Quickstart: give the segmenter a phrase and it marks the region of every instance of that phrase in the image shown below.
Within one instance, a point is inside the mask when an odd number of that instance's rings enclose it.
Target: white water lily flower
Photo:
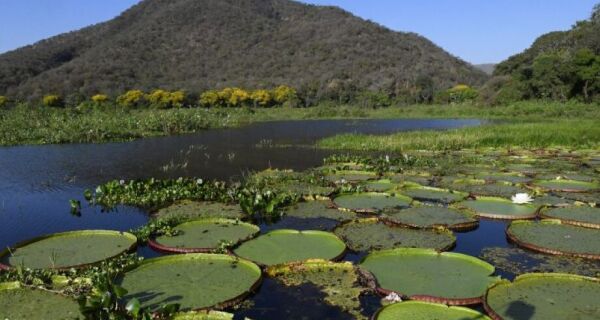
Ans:
[[[125,180],[120,180],[119,183],[120,185],[124,185],[125,184]]]
[[[198,185],[200,185],[204,182],[203,181],[202,179],[197,179],[197,181],[196,181]]]
[[[529,194],[525,193],[519,193],[511,197],[512,202],[515,204],[528,204],[532,202],[533,200],[533,199]]]
[[[396,293],[394,292],[388,295],[384,298],[385,301],[397,303],[395,302],[401,302],[402,300],[400,296]]]

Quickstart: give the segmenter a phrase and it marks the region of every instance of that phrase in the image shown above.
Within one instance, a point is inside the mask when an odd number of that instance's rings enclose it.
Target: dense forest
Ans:
[[[449,54],[428,40],[416,34],[392,31],[374,23],[360,19],[338,8],[308,5],[286,0],[145,0],[111,21],[59,36],[4,54],[0,56],[0,93],[14,99],[38,99],[47,94],[60,95],[69,101],[101,93],[114,97],[134,88],[147,92],[157,89],[182,90],[195,95],[210,89],[240,87],[252,90],[287,85],[294,87],[307,105],[326,98],[345,103],[364,91],[381,92],[389,96],[402,96],[413,102],[432,101],[434,92],[457,84],[480,85],[489,77],[467,63]]]
[[[496,66],[494,73],[495,77],[490,79],[482,91],[483,99],[491,103],[503,103],[526,99],[548,99],[562,101],[570,99],[576,99],[588,102],[600,102],[600,3],[594,7],[590,19],[578,22],[568,31],[551,32],[538,38],[529,49],[512,57]]]

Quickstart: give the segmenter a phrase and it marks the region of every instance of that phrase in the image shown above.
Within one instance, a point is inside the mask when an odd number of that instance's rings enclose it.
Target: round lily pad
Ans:
[[[195,310],[216,307],[225,308],[239,301],[259,285],[262,275],[260,268],[252,262],[227,255],[194,253],[196,254],[174,255],[145,260],[136,268],[126,273],[119,281],[122,287],[129,292],[123,300],[138,299],[143,307],[154,311],[163,304],[177,303],[181,305],[181,310]]]
[[[450,305],[466,305],[480,303],[481,299],[489,285],[496,282],[499,278],[492,275],[495,271],[493,266],[474,257],[462,254],[445,252],[441,253],[431,249],[413,248],[399,248],[371,253],[361,262],[360,267],[370,271],[378,282],[378,291],[383,294],[389,294],[393,292],[413,300],[419,300],[442,303]]]
[[[303,261],[312,259],[336,260],[342,257],[346,249],[345,244],[335,235],[329,232],[317,231],[302,231],[281,229],[270,232],[250,241],[244,243],[234,251],[236,255],[256,262],[260,264],[269,266],[286,263]]]
[[[257,235],[260,231],[259,227],[251,224],[227,219],[204,219],[184,223],[179,225],[174,228],[176,235],[173,236],[163,235],[149,241],[149,245],[154,249],[165,252],[182,253],[202,252],[209,253],[221,248],[222,246],[231,247],[236,245]]]
[[[459,205],[473,211],[477,216],[493,219],[503,219],[507,220],[522,219],[532,219],[536,218],[537,211],[538,207],[530,204],[515,204],[511,201],[503,198],[485,197],[479,197],[475,200],[461,202]]]
[[[478,226],[478,220],[472,215],[457,209],[450,208],[439,206],[423,206],[400,210],[386,211],[383,219],[392,223],[409,226],[415,228],[428,228],[445,227],[451,230],[457,230],[462,231],[474,229]]]
[[[562,179],[558,180],[539,180],[534,182],[534,186],[539,187],[544,190],[549,191],[579,192],[586,192],[594,190],[600,189],[600,184],[593,182],[589,182],[574,180],[566,180]]]
[[[401,190],[401,193],[410,197],[416,200],[423,201],[438,202],[448,204],[465,199],[467,196],[467,194],[459,192],[453,192],[448,190],[430,187],[412,187]]]
[[[421,230],[397,226],[389,225],[375,218],[351,221],[335,228],[334,233],[344,240],[350,249],[357,252],[405,247],[412,248],[431,248],[440,251],[448,250],[454,246],[456,239],[452,232],[446,229],[431,229]]]
[[[457,185],[455,189],[462,191],[467,192],[475,196],[481,196],[500,197],[509,198],[513,195],[520,193],[527,193],[528,191],[526,188],[503,183],[493,183],[491,184],[482,184],[462,185]]]
[[[335,204],[339,209],[353,211],[359,213],[376,213],[382,210],[390,208],[405,208],[409,206],[412,201],[410,198],[399,195],[393,195],[382,193],[360,193],[356,194],[348,194],[337,197],[333,200]]]
[[[539,222],[527,221],[514,221],[507,229],[507,237],[518,245],[525,248],[536,251],[550,254],[574,256],[592,259],[600,259],[600,230],[580,227],[561,223],[560,220],[543,220]]]
[[[495,319],[515,320],[522,319],[534,320],[559,319],[568,319],[591,320],[600,318],[600,279],[567,274],[551,273],[534,273],[518,276],[513,283],[504,280],[490,287],[486,295],[484,305],[487,312]]]
[[[490,320],[490,318],[481,313],[469,308],[461,307],[450,307],[443,304],[432,303],[420,301],[406,301],[404,302],[392,304],[380,309],[374,317],[374,320],[396,320],[400,319],[421,320],[430,320],[434,319],[447,320]]]
[[[314,201],[307,201],[298,203],[286,209],[285,213],[287,216],[304,219],[319,218],[331,219],[333,220],[342,221],[351,220],[356,218],[356,214],[353,212],[338,210],[330,200],[316,200]]]
[[[11,267],[21,266],[33,269],[43,269],[47,268],[58,269],[64,269],[76,267],[81,267],[100,262],[120,255],[131,250],[136,246],[137,240],[135,236],[124,232],[101,230],[84,230],[52,234],[32,239],[16,245],[15,248],[3,250],[0,254],[0,262],[6,266]]]
[[[393,189],[398,186],[390,180],[388,179],[383,179],[381,180],[369,182],[364,185],[365,189],[371,192],[385,192]]]
[[[213,202],[201,202],[184,200],[162,209],[155,213],[155,217],[166,218],[178,218],[190,220],[192,219],[211,218],[216,218],[239,219],[243,218],[245,215],[240,206]]]
[[[587,206],[565,206],[567,207],[549,208],[541,211],[540,216],[544,218],[561,220],[562,223],[584,227],[600,229],[600,208],[598,208]]]
[[[373,172],[363,171],[335,171],[335,172],[327,174],[324,177],[326,180],[335,183],[339,183],[344,181],[353,183],[377,179],[377,174]]]
[[[480,173],[475,175],[475,178],[493,182],[502,181],[512,183],[526,183],[531,181],[532,179],[526,176],[516,173]]]
[[[21,288],[17,283],[9,285],[0,283],[0,319],[26,319],[31,320],[62,319],[83,319],[84,315],[80,313],[80,308],[78,302],[67,297],[39,289]]]

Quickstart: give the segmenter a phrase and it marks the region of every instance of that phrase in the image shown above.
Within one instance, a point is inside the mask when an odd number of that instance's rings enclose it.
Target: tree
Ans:
[[[271,94],[268,90],[260,89],[261,90],[256,90],[252,92],[251,96],[251,100],[253,101],[255,107],[269,107],[271,106],[273,102],[273,98]]]
[[[540,98],[544,98],[558,100],[566,100],[571,89],[568,80],[570,76],[569,67],[565,60],[564,56],[558,53],[543,53],[536,57],[532,66],[532,75],[531,82],[536,95]]]
[[[286,102],[290,102],[297,99],[298,97],[297,91],[291,87],[285,85],[281,85],[279,86],[273,90],[273,98],[274,100],[277,104],[282,105],[286,103]]]
[[[577,51],[573,59],[575,71],[578,81],[582,83],[581,86],[585,101],[590,101],[590,89],[600,85],[600,56],[596,55],[592,50],[585,48]]]
[[[139,90],[130,90],[125,93],[117,98],[117,104],[123,107],[129,108],[133,108],[141,106],[142,102],[143,104],[145,100],[145,95],[143,91]]]
[[[0,96],[0,109],[5,108],[8,104],[8,98],[4,96]]]
[[[221,101],[220,96],[218,91],[214,90],[208,90],[210,91],[203,92],[200,96],[199,102],[201,106],[208,108],[209,107],[214,107],[219,106],[221,105]]]
[[[593,23],[600,23],[600,3],[599,3],[594,6],[592,14],[590,20]]]
[[[250,99],[250,94],[246,91],[242,89],[238,88],[233,88],[230,95],[228,103],[231,106],[235,107],[239,107],[246,106],[247,103]]]
[[[47,95],[43,97],[42,102],[44,106],[49,107],[63,107],[64,105],[64,103],[62,99],[59,95]]]

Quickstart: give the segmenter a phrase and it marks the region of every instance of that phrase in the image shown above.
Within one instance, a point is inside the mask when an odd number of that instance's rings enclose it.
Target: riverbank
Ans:
[[[502,119],[512,121],[539,121],[545,119],[600,119],[600,106],[594,105],[567,103],[524,102],[507,106],[497,107],[484,107],[472,105],[436,106],[429,105],[399,106],[377,109],[367,109],[356,106],[330,106],[324,105],[308,108],[237,109],[233,108],[196,109],[174,109],[162,110],[150,109],[126,110],[119,108],[95,109],[83,111],[72,109],[19,107],[14,109],[0,111],[0,145],[5,146],[31,144],[97,143],[119,141],[126,141],[148,137],[194,133],[205,129],[235,127],[255,122],[266,121],[316,119],[383,119],[406,118],[459,118]],[[356,147],[356,144],[341,143],[342,140],[357,139],[346,135],[344,139],[329,140],[318,145],[329,148]]]

